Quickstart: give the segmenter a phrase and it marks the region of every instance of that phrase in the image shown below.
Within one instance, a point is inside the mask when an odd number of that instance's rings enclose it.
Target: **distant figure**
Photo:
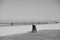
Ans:
[[[35,32],[37,32],[36,25],[32,25],[32,30],[33,34]]]
[[[13,23],[11,23],[11,26],[13,26]]]
[[[59,22],[54,22],[57,23]]]

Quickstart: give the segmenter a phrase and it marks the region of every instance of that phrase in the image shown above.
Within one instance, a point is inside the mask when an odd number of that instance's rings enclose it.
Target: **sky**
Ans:
[[[22,20],[60,20],[60,11],[59,13],[60,7],[59,8],[60,4],[60,1],[58,0],[0,0],[0,12],[1,10],[0,15],[0,20],[15,20],[13,21]]]

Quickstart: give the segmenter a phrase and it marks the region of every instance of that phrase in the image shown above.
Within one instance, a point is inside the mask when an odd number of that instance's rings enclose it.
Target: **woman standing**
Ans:
[[[32,32],[37,32],[36,25],[33,24],[32,27]]]

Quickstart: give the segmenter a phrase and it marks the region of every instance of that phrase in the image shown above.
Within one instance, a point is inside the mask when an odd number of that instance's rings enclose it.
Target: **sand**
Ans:
[[[0,40],[60,40],[60,30],[41,30],[35,33],[28,32],[26,33],[20,34],[16,34],[3,37],[0,37]]]

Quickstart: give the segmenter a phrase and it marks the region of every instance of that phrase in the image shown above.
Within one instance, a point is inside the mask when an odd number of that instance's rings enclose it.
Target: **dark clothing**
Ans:
[[[13,26],[13,23],[10,24]]]
[[[36,29],[36,26],[34,25],[32,25],[33,29]]]
[[[32,25],[32,32],[37,32],[36,25]]]

